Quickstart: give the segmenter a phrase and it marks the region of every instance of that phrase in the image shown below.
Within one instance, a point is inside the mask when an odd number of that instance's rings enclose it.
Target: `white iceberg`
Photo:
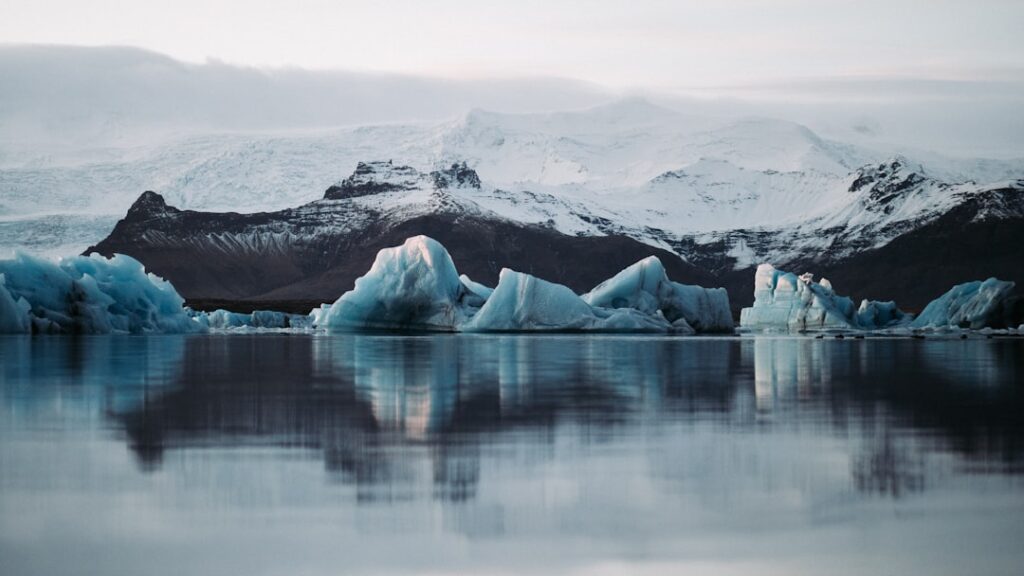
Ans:
[[[331,304],[325,304],[320,304],[320,306],[311,310],[308,315],[310,319],[311,325],[315,328],[325,327],[326,318],[331,308]]]
[[[888,328],[907,322],[911,316],[899,310],[894,303],[863,300],[859,308],[855,308],[853,301],[849,298],[835,293],[830,282],[824,278],[815,283],[811,274],[797,275],[779,270],[770,264],[761,264],[755,273],[754,302],[752,307],[745,308],[741,311],[740,328],[755,330],[812,331],[832,330],[879,329]]]
[[[582,298],[586,303],[596,307],[619,309],[631,308],[649,315],[661,314],[665,320],[680,328],[687,326],[698,332],[731,332],[734,327],[728,295],[725,289],[685,285],[670,281],[662,262],[655,256],[650,256],[628,267],[596,287]]]
[[[67,333],[111,333],[188,332],[201,331],[202,327],[185,312],[183,299],[170,283],[152,274],[147,274],[143,266],[133,258],[119,254],[109,259],[97,254],[65,258],[57,263],[19,253],[13,259],[0,261],[0,331],[8,332]]]
[[[331,330],[386,329],[407,329],[453,331],[468,317],[470,307],[464,300],[469,292],[462,282],[448,253],[440,243],[426,236],[415,236],[406,240],[402,246],[384,249],[379,252],[370,270],[356,281],[354,289],[342,295],[320,318],[319,324]]]
[[[995,278],[990,278],[984,281],[973,281],[957,285],[938,298],[929,303],[917,318],[909,325],[913,328],[963,328],[978,329],[1000,324],[1002,320],[1003,304],[1010,296],[1015,286],[1014,282],[999,280]]]
[[[599,331],[662,332],[670,330],[670,324],[660,315],[650,315],[638,310],[627,309],[621,310],[600,309],[591,306],[566,286],[548,282],[524,273],[503,269],[500,274],[498,285],[485,303],[470,321],[461,327],[465,331]]]

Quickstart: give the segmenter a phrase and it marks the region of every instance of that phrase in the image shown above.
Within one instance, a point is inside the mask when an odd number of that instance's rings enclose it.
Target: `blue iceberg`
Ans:
[[[196,332],[204,329],[185,312],[183,299],[170,283],[152,274],[147,274],[141,263],[130,257],[118,254],[109,259],[97,254],[66,258],[55,262],[18,253],[13,259],[0,261],[0,331],[10,333],[69,333],[90,334],[119,333]]]
[[[406,240],[402,246],[381,250],[368,273],[357,280],[354,289],[342,295],[335,303],[315,309],[309,313],[316,326],[334,330],[383,329],[408,329],[461,332],[554,331],[655,332],[725,332],[733,329],[726,290],[682,285],[669,281],[661,263],[655,256],[640,261],[581,297],[567,287],[508,269],[501,270],[498,285],[493,289],[458,274],[450,256],[441,244],[425,236],[416,236]]]
[[[911,328],[962,328],[979,329],[1000,324],[1002,319],[1003,304],[1012,294],[1016,283],[990,278],[984,281],[973,281],[957,285],[938,298],[929,303],[921,313],[911,324]]]

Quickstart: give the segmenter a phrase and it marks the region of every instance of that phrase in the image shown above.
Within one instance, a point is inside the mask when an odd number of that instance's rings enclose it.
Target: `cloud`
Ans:
[[[514,113],[580,109],[607,103],[633,91],[619,91],[579,81],[556,78],[453,79],[381,73],[316,71],[294,68],[266,69],[236,66],[217,61],[196,65],[137,48],[0,45],[0,153],[31,148],[50,151],[85,149],[157,141],[170,135],[205,132],[299,130],[347,125],[445,120],[475,108]],[[796,121],[834,139],[900,151],[909,147],[959,156],[1020,158],[1024,152],[1024,68],[989,68],[919,77],[905,74],[817,77],[739,84],[679,92],[640,91],[647,98],[688,113],[720,117],[764,116]]]
[[[0,47],[0,138],[9,142],[79,141],[83,144],[134,139],[145,134],[196,131],[300,129],[371,123],[437,120],[455,116],[474,106],[511,112],[526,112],[589,107],[609,100],[609,92],[582,82],[550,78],[460,80],[371,73],[310,71],[294,68],[268,70],[234,66],[214,61],[203,64],[186,64],[149,51],[123,47],[6,46]]]

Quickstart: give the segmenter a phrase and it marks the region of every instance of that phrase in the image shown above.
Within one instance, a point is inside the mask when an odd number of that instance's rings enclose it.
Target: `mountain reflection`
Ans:
[[[506,449],[517,438],[527,438],[531,458],[553,458],[555,438],[563,427],[576,430],[584,443],[610,442],[675,422],[708,423],[721,429],[755,433],[796,429],[857,439],[849,464],[852,487],[863,492],[895,497],[924,489],[929,471],[923,455],[933,451],[957,454],[964,468],[1017,470],[1022,452],[1020,374],[1024,373],[1024,342],[863,340],[846,342],[788,338],[726,339],[684,339],[629,337],[411,336],[367,335],[303,336],[235,336],[186,338],[171,382],[138,399],[130,409],[112,411],[144,469],[158,468],[167,450],[252,445],[295,448],[320,457],[334,481],[355,486],[359,501],[394,501],[427,497],[456,502],[473,499],[479,490],[481,454]]]

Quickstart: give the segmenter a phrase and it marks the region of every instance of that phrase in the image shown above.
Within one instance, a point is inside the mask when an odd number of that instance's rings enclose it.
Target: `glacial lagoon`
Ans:
[[[0,337],[0,574],[44,574],[484,574],[497,573],[764,574],[1017,574],[1024,557],[1019,541],[1024,522],[1024,338],[948,338],[667,337],[592,335],[203,334],[174,336]]]

